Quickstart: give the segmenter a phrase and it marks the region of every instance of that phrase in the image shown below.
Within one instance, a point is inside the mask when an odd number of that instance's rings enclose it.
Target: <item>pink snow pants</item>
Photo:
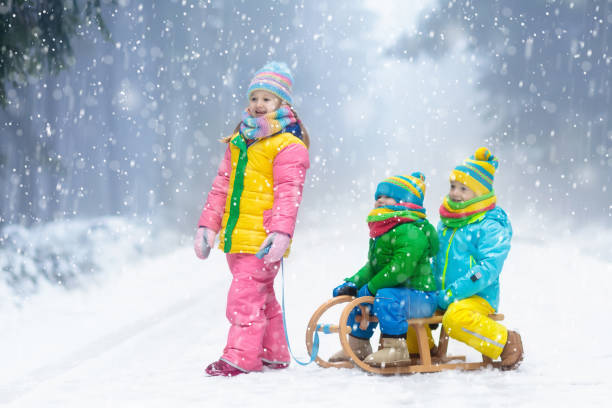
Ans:
[[[226,315],[231,325],[226,346],[222,358],[231,364],[245,371],[258,371],[262,369],[262,362],[289,364],[290,358],[284,332],[281,308],[275,296],[273,285],[274,279],[278,272],[280,265],[280,261],[272,264],[264,264],[263,260],[257,258],[252,254],[235,254],[226,254],[229,267],[233,277],[228,296],[227,303]]]

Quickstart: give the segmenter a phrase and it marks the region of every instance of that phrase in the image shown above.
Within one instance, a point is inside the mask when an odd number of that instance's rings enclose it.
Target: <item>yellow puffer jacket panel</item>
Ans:
[[[230,141],[231,159],[231,171],[220,235],[220,247],[224,252],[235,253],[256,253],[269,232],[268,222],[272,215],[272,210],[274,203],[274,162],[277,155],[287,147],[294,144],[301,144],[306,148],[302,141],[290,133],[282,133],[259,140],[247,147],[243,138],[237,132]]]

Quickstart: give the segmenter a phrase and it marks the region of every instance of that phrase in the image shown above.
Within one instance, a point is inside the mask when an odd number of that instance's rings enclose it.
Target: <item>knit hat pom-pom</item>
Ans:
[[[411,176],[416,178],[419,179],[424,182],[425,180],[426,179],[424,174],[420,172],[413,172],[411,175]]]
[[[489,161],[493,160],[493,155],[488,148],[484,147],[481,147],[476,150],[474,157],[476,160]]]

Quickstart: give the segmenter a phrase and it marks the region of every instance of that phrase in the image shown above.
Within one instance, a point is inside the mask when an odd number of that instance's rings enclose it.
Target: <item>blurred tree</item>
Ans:
[[[474,83],[487,94],[481,109],[481,115],[496,124],[496,136],[489,140],[506,151],[515,151],[513,163],[521,165],[523,174],[549,173],[538,176],[549,185],[555,180],[562,192],[582,186],[606,202],[606,186],[610,181],[610,159],[612,132],[610,117],[612,70],[612,29],[612,0],[548,1],[520,0],[438,0],[430,11],[423,15],[416,33],[403,35],[389,52],[395,56],[414,60],[424,53],[436,59],[454,50],[463,53],[469,63],[478,67],[480,76]]]
[[[481,76],[477,84],[490,95],[489,118],[497,115],[503,118],[503,133],[524,137],[538,130],[545,136],[562,128],[589,127],[602,127],[609,131],[609,105],[611,101],[612,57],[609,46],[612,42],[612,0],[596,1],[579,1],[483,0],[461,1],[438,1],[438,6],[423,19],[416,35],[405,35],[397,44],[393,51],[399,56],[410,58],[425,52],[435,57],[443,55],[457,43],[464,41],[468,53],[487,58],[481,65]],[[608,135],[599,132],[605,141]]]
[[[363,139],[370,131],[363,126],[351,126],[351,132],[346,131],[346,105],[369,90],[369,51],[374,49],[368,35],[369,15],[360,2],[344,3],[331,1],[309,2],[221,0],[174,0],[147,2],[119,0],[116,9],[105,8],[102,14],[113,37],[111,42],[95,42],[99,34],[95,23],[77,29],[74,42],[74,65],[53,77],[44,69],[39,78],[31,78],[26,85],[7,90],[9,104],[0,114],[0,223],[28,225],[63,218],[106,215],[141,216],[154,220],[167,219],[173,228],[192,227],[226,146],[218,141],[234,128],[245,106],[246,88],[255,70],[269,60],[282,60],[290,64],[295,76],[294,102],[311,135],[313,162],[321,163],[312,168],[309,188],[323,186],[328,177],[350,179],[360,149],[367,149],[365,142],[351,145],[349,154],[339,154],[348,148],[345,142],[353,132]],[[329,166],[332,160],[345,162],[345,166]]]
[[[0,0],[0,105],[6,107],[8,103],[6,91],[7,83],[16,86],[27,83],[29,77],[42,75],[46,72],[56,74],[74,63],[73,49],[71,43],[73,37],[78,36],[81,29],[95,23],[105,38],[109,39],[110,35],[101,16],[101,0],[85,0],[82,12],[78,0]],[[103,2],[108,5],[116,2],[111,0]]]

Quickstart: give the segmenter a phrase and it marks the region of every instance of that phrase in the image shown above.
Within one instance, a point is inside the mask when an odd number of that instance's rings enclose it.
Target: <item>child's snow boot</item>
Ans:
[[[232,377],[240,374],[247,373],[247,372],[240,369],[231,365],[223,359],[219,359],[218,361],[212,363],[206,367],[205,372],[210,376],[221,376]]]
[[[512,331],[508,330],[507,341],[505,346],[500,356],[501,362],[502,370],[510,370],[514,369],[518,367],[523,358],[523,349],[521,337],[519,333]]]
[[[289,367],[289,362],[274,362],[263,359],[262,358],[262,362],[265,367],[276,370],[280,369],[284,369]]]
[[[382,342],[382,348],[376,352],[369,355],[365,358],[364,362],[372,366],[377,367],[394,366],[404,364],[409,364],[411,360],[404,335],[401,337],[383,337]]]
[[[372,353],[372,348],[369,339],[364,339],[348,335],[348,341],[351,348],[358,358],[362,359]],[[329,359],[328,362],[335,362],[350,361],[350,357],[343,351],[345,350],[340,350],[332,355]]]

